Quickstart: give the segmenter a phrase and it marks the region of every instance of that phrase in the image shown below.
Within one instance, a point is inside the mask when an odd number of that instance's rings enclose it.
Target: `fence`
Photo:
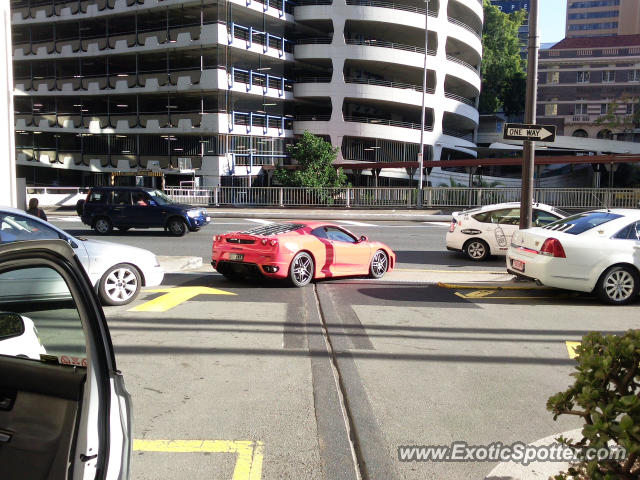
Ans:
[[[406,208],[472,207],[497,203],[520,201],[521,188],[504,188],[429,187],[424,189],[422,202],[418,201],[419,193],[416,188],[336,188],[242,187],[213,187],[197,189],[189,189],[168,187],[165,192],[176,201],[198,205],[225,206],[300,207],[385,208],[383,207]],[[607,207],[624,208],[638,208],[640,200],[640,189],[627,188],[613,189],[571,188],[537,188],[534,192],[534,201],[568,209],[587,209]]]

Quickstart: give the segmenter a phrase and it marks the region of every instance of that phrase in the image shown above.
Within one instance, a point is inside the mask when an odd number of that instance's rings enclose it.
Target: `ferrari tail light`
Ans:
[[[555,238],[549,238],[544,241],[540,251],[541,254],[558,258],[566,258],[565,252],[559,240]]]
[[[278,240],[274,239],[273,239],[269,241],[269,243],[272,247],[276,247],[278,244]]]
[[[221,235],[217,235],[214,237],[214,241],[217,242],[218,242],[222,241],[222,237]]]
[[[265,237],[264,239],[261,240],[261,244],[263,245],[267,245],[268,241]]]

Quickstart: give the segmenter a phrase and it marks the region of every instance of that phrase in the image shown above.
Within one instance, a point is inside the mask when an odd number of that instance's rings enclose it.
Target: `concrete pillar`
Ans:
[[[0,144],[2,148],[0,152],[0,205],[18,206],[17,201],[16,172],[14,126],[12,52],[11,31],[11,20],[10,1],[0,2],[0,65],[4,65],[4,73],[0,72]]]

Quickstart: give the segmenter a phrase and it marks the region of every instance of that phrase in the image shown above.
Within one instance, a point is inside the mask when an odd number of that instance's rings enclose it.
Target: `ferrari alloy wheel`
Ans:
[[[98,234],[102,235],[106,235],[111,233],[113,227],[111,221],[106,217],[100,217],[95,220],[94,224],[94,228]]]
[[[103,304],[115,306],[128,304],[135,299],[139,292],[141,287],[141,277],[138,271],[134,266],[127,264],[117,264],[109,269],[103,276],[99,284],[99,294]]]
[[[374,255],[371,261],[370,267],[370,271],[369,275],[373,278],[382,278],[388,270],[388,258],[386,253],[382,250],[378,250]]]
[[[314,270],[314,264],[313,260],[309,254],[305,252],[300,252],[292,260],[289,273],[289,278],[292,284],[297,287],[302,287],[310,283],[313,278]]]
[[[631,302],[638,294],[640,283],[638,273],[630,267],[624,266],[614,266],[607,270],[600,279],[596,288],[599,296],[604,302],[615,305],[622,305]]]
[[[472,239],[465,244],[463,248],[464,253],[472,260],[477,261],[482,261],[486,259],[489,255],[489,247],[487,243],[483,240],[479,239]]]

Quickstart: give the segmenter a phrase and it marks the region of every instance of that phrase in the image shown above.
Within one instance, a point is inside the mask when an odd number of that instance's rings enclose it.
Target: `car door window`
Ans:
[[[327,228],[328,227],[320,227],[313,229],[311,232],[312,235],[320,239],[326,240],[328,239]]]
[[[32,267],[0,272],[0,355],[41,361],[41,355],[50,355],[48,360],[56,363],[86,367],[86,350],[84,334],[79,314],[67,285],[58,272],[48,267]]]
[[[7,214],[0,213],[0,243],[7,243],[16,241],[54,239],[61,239],[61,235],[57,231],[45,224],[29,218],[20,215],[5,213]]]
[[[337,241],[349,243],[356,243],[356,239],[347,233],[340,229],[335,227],[327,227],[326,231],[328,239],[332,241]]]
[[[132,204],[131,199],[131,192],[127,191],[117,191],[117,190],[113,192],[113,198],[112,202],[114,206],[127,206]]]
[[[535,209],[534,208],[532,222],[534,226],[543,226],[557,221],[560,217],[556,216],[551,213],[543,210]]]
[[[496,221],[492,221],[492,223],[497,223],[507,225],[519,225],[520,219],[520,209],[518,208],[511,209],[501,210],[499,214],[494,217]]]

